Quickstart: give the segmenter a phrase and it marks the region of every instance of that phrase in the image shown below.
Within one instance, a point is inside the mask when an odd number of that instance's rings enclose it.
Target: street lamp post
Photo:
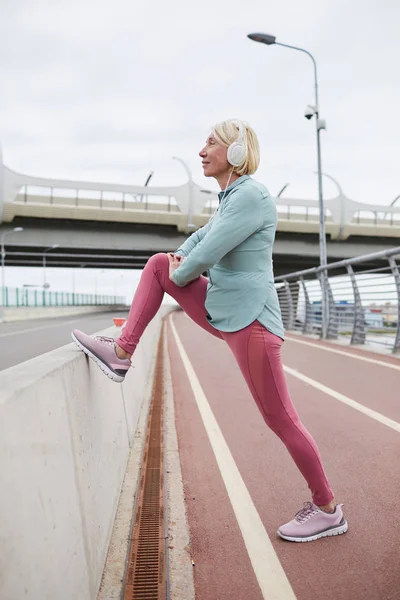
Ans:
[[[172,158],[180,162],[184,168],[188,176],[189,182],[189,192],[188,209],[187,232],[188,233],[196,229],[196,226],[192,223],[193,203],[193,179],[191,171],[189,167],[185,161],[179,157],[173,156]]]
[[[150,172],[145,182],[144,187],[148,187],[149,183],[151,179],[154,174],[154,171],[150,171]],[[142,202],[143,200],[144,195],[141,195],[140,198],[139,202]],[[148,195],[146,195],[146,206],[147,208]]]
[[[46,253],[50,251],[59,247],[59,244],[53,244],[44,250],[43,255],[43,288],[45,289],[48,287],[46,281]]]
[[[321,148],[320,139],[320,130],[326,128],[325,121],[319,118],[319,107],[318,86],[316,61],[311,53],[305,49],[294,46],[276,42],[276,37],[268,34],[257,33],[247,34],[251,40],[268,45],[278,45],[305,53],[311,58],[314,68],[315,90],[315,106],[309,105],[305,112],[305,117],[310,120],[315,114],[316,122],[317,146],[318,180],[319,217],[319,231],[320,267],[326,267],[327,263],[326,237],[325,224],[325,217],[322,182]],[[322,312],[322,328],[321,333],[323,338],[326,338],[327,333],[328,313],[327,274],[326,268],[321,272]]]
[[[1,279],[2,293],[2,307],[5,307],[5,255],[6,257],[4,240],[6,236],[11,234],[15,232],[15,233],[24,231],[22,227],[15,227],[13,230],[3,233],[1,237],[1,271],[2,275]]]

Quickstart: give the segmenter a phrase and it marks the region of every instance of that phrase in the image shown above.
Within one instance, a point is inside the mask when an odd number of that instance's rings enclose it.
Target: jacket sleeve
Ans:
[[[239,245],[251,235],[264,225],[266,214],[266,205],[263,194],[257,190],[251,193],[239,190],[232,193],[222,211],[218,220],[213,223],[205,237],[200,241],[181,265],[173,274],[173,280],[178,286],[183,287],[221,260],[228,252]]]
[[[196,231],[188,238],[185,241],[174,253],[182,256],[187,257],[190,253],[196,246],[204,238],[208,231],[211,225],[211,221],[204,226]]]

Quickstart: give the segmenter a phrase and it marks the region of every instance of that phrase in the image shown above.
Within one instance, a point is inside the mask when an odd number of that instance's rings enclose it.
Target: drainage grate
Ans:
[[[127,569],[124,600],[166,600],[166,561],[164,479],[164,451],[163,428],[164,385],[163,378],[163,342],[164,334],[162,329],[159,342],[147,431],[137,502]]]

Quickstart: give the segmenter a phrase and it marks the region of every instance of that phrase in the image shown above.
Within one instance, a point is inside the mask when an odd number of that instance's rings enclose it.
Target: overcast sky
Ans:
[[[400,103],[400,4],[399,0],[282,0],[273,3],[266,0],[205,0],[198,2],[183,0],[64,0],[2,0],[0,8],[0,136],[5,162],[10,168],[35,175],[141,184],[154,169],[153,185],[184,183],[186,177],[181,165],[170,158],[175,154],[187,160],[198,183],[216,188],[215,183],[203,177],[198,153],[212,125],[223,118],[238,117],[248,121],[259,135],[263,160],[256,175],[275,195],[285,182],[292,183],[284,195],[317,198],[315,124],[303,118],[305,106],[314,99],[312,62],[306,55],[277,46],[269,47],[247,40],[246,33],[258,31],[274,34],[280,42],[304,47],[315,55],[319,70],[321,116],[327,120],[328,131],[322,133],[323,170],[338,179],[348,196],[356,200],[389,204],[400,192],[399,153],[400,127],[399,109]],[[325,179],[325,196],[335,195],[334,184]]]

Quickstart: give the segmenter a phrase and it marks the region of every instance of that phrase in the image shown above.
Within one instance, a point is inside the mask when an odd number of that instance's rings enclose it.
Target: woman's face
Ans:
[[[232,169],[227,160],[227,148],[218,143],[213,134],[210,134],[203,149],[199,153],[199,155],[202,159],[203,170],[205,177],[215,177],[217,178],[223,176]]]

